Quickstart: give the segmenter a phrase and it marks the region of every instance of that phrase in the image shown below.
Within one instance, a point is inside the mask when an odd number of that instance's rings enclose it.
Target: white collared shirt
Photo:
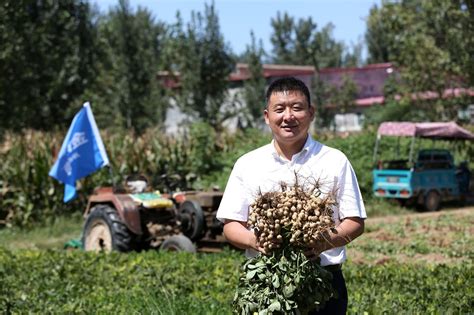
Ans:
[[[303,149],[292,157],[291,162],[277,153],[273,142],[247,153],[238,159],[234,166],[230,176],[216,216],[222,222],[226,219],[247,222],[249,211],[249,206],[255,199],[259,191],[263,193],[270,191],[281,191],[280,185],[283,181],[291,186],[295,181],[295,171],[298,175],[299,183],[311,186],[319,178],[321,192],[326,194],[336,189],[338,206],[334,208],[334,219],[337,226],[345,217],[355,217],[366,218],[366,212],[354,170],[345,155],[340,151],[321,144],[308,136]],[[320,256],[322,266],[340,264],[346,260],[346,254],[345,247],[338,247],[323,252]],[[258,253],[253,250],[247,250],[246,255],[251,258]]]

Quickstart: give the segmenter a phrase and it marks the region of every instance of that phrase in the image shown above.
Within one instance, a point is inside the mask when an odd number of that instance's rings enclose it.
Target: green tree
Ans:
[[[100,66],[100,74],[97,84],[87,91],[93,102],[97,104],[97,120],[104,125],[120,127],[132,129],[140,133],[151,126],[163,123],[166,117],[167,100],[156,76],[160,67],[162,46],[166,32],[165,26],[161,23],[156,23],[151,13],[146,9],[140,7],[134,12],[130,6],[127,0],[120,0],[118,5],[100,20],[100,34],[103,46],[103,56]]]
[[[173,26],[172,39],[168,48],[167,60],[172,71],[179,73],[180,88],[174,95],[177,105],[186,113],[208,123],[217,130],[221,129],[224,122],[228,119],[236,115],[235,101],[230,98],[228,91],[228,77],[235,65],[230,50],[221,33],[217,14],[215,10],[214,4],[206,4],[204,14],[200,12],[192,12],[191,21],[184,27],[178,12],[177,23]]]
[[[397,66],[400,72],[400,79],[396,85],[398,97],[402,96],[405,100],[424,112],[424,119],[457,119],[457,110],[473,101],[471,97],[457,98],[456,102],[451,99],[443,98],[445,91],[454,87],[468,88],[474,86],[474,63],[472,59],[474,52],[474,18],[472,1],[458,0],[436,0],[432,1],[422,0],[411,0],[408,1],[384,2],[380,8],[373,7],[370,12],[367,35],[370,60],[379,61],[391,61]],[[426,91],[434,93],[436,97],[427,97]]]
[[[329,87],[329,95],[326,101],[326,106],[331,108],[335,113],[346,115],[355,107],[355,101],[357,97],[358,92],[358,88],[356,84],[350,76],[344,75],[340,86],[333,86]]]
[[[342,78],[342,84],[338,87],[333,87],[334,91],[329,101],[339,107],[338,112],[342,113],[346,113],[350,111],[355,105],[355,100],[357,96],[358,92],[358,88],[356,84],[352,78],[346,74]]]
[[[353,45],[352,46],[352,50],[346,50],[343,56],[343,65],[346,67],[358,67],[362,65],[363,63],[362,52],[364,44],[360,41]]]
[[[389,54],[389,36],[386,32],[386,26],[385,21],[379,11],[378,5],[374,5],[370,10],[369,16],[367,20],[367,28],[365,36],[365,39],[369,55],[367,61],[368,64],[377,63],[383,63],[391,61],[391,57]]]
[[[245,54],[245,61],[248,65],[248,67],[250,78],[244,82],[243,94],[243,98],[245,105],[244,110],[244,114],[242,118],[243,127],[258,127],[263,123],[262,114],[265,102],[265,95],[266,81],[263,75],[262,58],[264,54],[263,45],[261,41],[257,44],[254,33],[251,31],[251,44],[247,46]]]
[[[357,66],[361,64],[361,53],[362,47],[360,43],[353,46],[352,52],[343,42],[335,40],[333,34],[334,26],[330,23],[319,29],[311,17],[307,18],[302,18],[295,22],[294,19],[287,14],[282,15],[278,12],[277,17],[272,20],[273,33],[271,39],[273,46],[273,62],[300,65],[306,65],[313,66],[316,71],[315,75],[312,81],[311,88],[314,103],[317,112],[316,119],[316,125],[319,127],[328,127],[332,119],[333,113],[326,107],[335,90],[323,82],[319,76],[320,69],[330,67]]]
[[[316,112],[315,119],[315,127],[323,129],[330,127],[333,118],[333,114],[328,106],[328,102],[327,101],[330,97],[332,90],[330,86],[321,79],[317,72],[312,81],[311,85],[311,89],[313,104],[315,107]]]
[[[343,43],[334,39],[333,36],[334,25],[332,23],[328,23],[318,32],[314,36],[314,43],[316,55],[315,58],[317,62],[317,69],[325,68],[330,67],[339,67],[343,66],[343,55],[345,47]]]
[[[317,27],[317,25],[313,22],[311,16],[307,19],[300,18],[294,27],[295,37],[294,44],[293,63],[296,64],[305,65],[303,64],[314,65],[317,61],[317,45],[315,45],[314,38]]]
[[[273,29],[273,33],[271,36],[270,40],[273,46],[273,62],[280,64],[292,64],[294,59],[294,19],[285,12],[282,17],[281,12],[277,12],[277,17],[271,20],[271,25]]]
[[[16,1],[4,0],[0,6],[0,77],[0,125],[4,128],[19,130],[25,128],[48,129],[69,124],[72,111],[82,104],[81,96],[87,86],[94,82],[97,72],[97,28],[93,11],[86,1],[73,0],[55,1]]]
[[[337,41],[333,36],[334,25],[329,23],[319,30],[316,23],[310,17],[306,18],[302,18],[295,22],[294,18],[285,13],[282,16],[279,11],[276,18],[271,19],[271,24],[273,28],[273,32],[271,36],[271,42],[273,46],[273,54],[272,58],[274,63],[281,64],[310,65],[315,66],[317,69],[329,67],[339,67],[344,66],[346,60],[352,65],[360,62],[360,56],[361,44],[355,45],[352,52],[342,41]]]

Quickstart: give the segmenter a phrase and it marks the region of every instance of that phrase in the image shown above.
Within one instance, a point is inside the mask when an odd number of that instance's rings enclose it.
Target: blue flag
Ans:
[[[105,148],[99,133],[89,102],[86,102],[81,110],[77,113],[72,122],[55,163],[49,172],[49,176],[54,178],[65,184],[64,202],[67,202],[76,197],[76,181],[94,172],[104,166],[109,164],[109,160],[106,153]]]

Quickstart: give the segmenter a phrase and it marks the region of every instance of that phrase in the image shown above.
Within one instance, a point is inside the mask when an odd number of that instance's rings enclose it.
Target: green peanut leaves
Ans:
[[[328,300],[334,295],[331,284],[332,274],[315,263],[310,262],[300,250],[289,247],[283,250],[274,251],[269,256],[263,255],[247,260],[242,267],[242,272],[233,303],[233,309],[236,314],[272,314],[277,313],[294,314],[299,313],[304,314],[311,310],[319,309]]]

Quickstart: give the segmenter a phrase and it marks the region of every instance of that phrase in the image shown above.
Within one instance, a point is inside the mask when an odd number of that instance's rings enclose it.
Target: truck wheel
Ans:
[[[196,252],[196,248],[189,238],[183,235],[175,235],[168,238],[164,241],[160,247],[160,250],[172,251],[183,252],[189,252],[194,253]]]
[[[91,210],[84,225],[82,240],[85,251],[104,251],[109,252],[113,250],[124,252],[132,250],[132,237],[130,232],[120,218],[116,210],[108,205],[96,205]]]
[[[205,219],[203,211],[201,207],[197,202],[193,201],[186,201],[182,203],[179,209],[179,219],[181,223],[181,229],[184,235],[185,235],[193,241],[199,240],[202,236],[205,229]]]
[[[400,198],[396,199],[397,202],[400,207],[406,207],[406,206],[408,202],[408,200],[407,199],[403,199]]]
[[[441,202],[441,197],[439,193],[433,190],[430,190],[425,197],[424,203],[424,207],[426,211],[434,211],[438,210]]]

